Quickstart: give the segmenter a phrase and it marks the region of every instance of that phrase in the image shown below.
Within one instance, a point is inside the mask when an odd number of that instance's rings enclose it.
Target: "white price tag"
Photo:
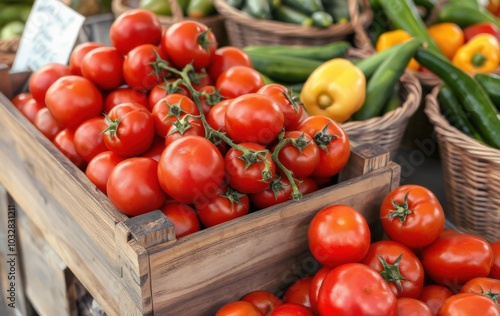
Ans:
[[[34,4],[26,24],[12,68],[12,72],[25,71],[29,69],[33,71],[46,64],[52,62],[56,62],[67,64],[69,57],[78,37],[81,28],[86,18],[61,2],[57,0],[36,0]]]

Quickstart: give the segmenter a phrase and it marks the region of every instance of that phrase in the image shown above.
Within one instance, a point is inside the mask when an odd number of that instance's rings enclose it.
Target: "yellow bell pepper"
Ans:
[[[460,47],[464,45],[465,41],[464,33],[462,29],[455,23],[445,22],[446,23],[441,23],[430,26],[427,30],[429,34],[446,57],[451,60]]]
[[[403,30],[397,29],[399,30],[395,30],[382,33],[379,37],[376,44],[376,51],[379,52],[401,43],[409,40],[413,37],[410,34]],[[408,64],[406,68],[416,71],[418,71],[420,67],[419,63],[414,59],[412,58]]]
[[[366,79],[362,71],[349,60],[341,58],[335,58],[322,64],[311,73],[304,85],[300,95],[301,100],[307,112],[312,115],[320,115],[328,117],[339,123],[345,122],[357,111],[361,108],[364,103],[366,95]]]
[[[493,35],[484,33],[485,34],[480,34],[474,37],[457,51],[452,61],[455,65],[470,74],[473,74],[481,72],[493,72],[498,68],[500,61],[500,44],[497,38]]]

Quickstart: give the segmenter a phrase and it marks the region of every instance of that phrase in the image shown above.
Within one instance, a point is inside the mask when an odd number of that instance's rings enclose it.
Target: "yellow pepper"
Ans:
[[[463,30],[455,23],[445,22],[446,23],[441,23],[430,26],[427,30],[429,34],[446,57],[451,60],[460,47],[464,45],[465,39]]]
[[[366,95],[366,79],[362,71],[349,60],[341,58],[335,58],[322,64],[312,72],[306,81],[301,92],[300,97],[307,112],[312,115],[320,115],[328,117],[339,123],[344,122],[350,118],[352,114],[359,110],[364,103]]]
[[[484,33],[477,35],[474,37],[457,51],[452,61],[455,65],[470,74],[474,74],[482,72],[493,72],[498,68],[500,61],[500,44],[497,38],[493,35]]]
[[[403,30],[397,29],[399,30],[395,30],[382,33],[379,37],[376,44],[376,51],[379,52],[406,41],[410,40],[412,37],[410,34]],[[408,64],[407,68],[415,71],[419,70],[420,66],[416,60],[412,58]]]

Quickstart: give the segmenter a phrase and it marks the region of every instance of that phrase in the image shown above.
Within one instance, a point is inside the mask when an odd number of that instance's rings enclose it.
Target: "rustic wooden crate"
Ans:
[[[271,207],[176,240],[172,223],[159,210],[130,219],[116,210],[105,195],[101,192],[33,126],[14,107],[5,96],[0,94],[0,125],[4,129],[0,136],[0,182],[24,210],[27,217],[36,224],[45,240],[109,315],[212,315],[224,303],[237,299],[250,290],[260,289],[278,291],[295,280],[299,269],[313,260],[308,250],[306,234],[308,224],[317,211],[327,205],[341,203],[351,205],[362,212],[370,224],[378,223],[377,210],[384,196],[399,184],[400,169],[398,165],[390,161],[388,151],[369,145],[361,145],[352,149],[351,159],[341,175],[339,183],[306,196],[300,201],[291,201]],[[0,84],[12,78],[0,71]],[[22,81],[11,86],[11,91],[19,91]]]

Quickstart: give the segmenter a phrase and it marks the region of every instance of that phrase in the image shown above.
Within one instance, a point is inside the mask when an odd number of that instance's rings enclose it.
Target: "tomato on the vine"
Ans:
[[[257,93],[257,91],[265,85],[262,75],[256,70],[250,67],[244,66],[234,66],[223,72],[218,78],[215,85],[220,92],[220,94],[226,98],[234,98],[251,93]]]
[[[75,165],[79,168],[84,168],[86,164],[82,157],[80,157],[75,148],[74,143],[74,131],[66,128],[62,130],[56,135],[52,141],[56,148],[57,148]]]
[[[207,74],[205,70],[204,70],[194,73],[188,73],[189,78],[192,86],[196,91],[201,91],[204,87],[208,86],[212,86],[214,83],[209,75]]]
[[[214,34],[205,24],[192,20],[185,20],[175,23],[170,26],[162,37],[161,46],[167,54],[172,63],[179,69],[184,68],[187,64],[192,63],[195,70],[198,71],[206,67],[212,62],[217,46],[217,40]]]
[[[444,227],[445,221],[445,217],[443,209],[436,196],[428,189],[419,185],[402,185],[389,192],[384,199],[380,208],[380,214],[381,220],[384,230],[390,239],[397,241],[411,248],[421,248],[429,245],[438,238]]]
[[[151,112],[153,117],[156,132],[159,136],[164,137],[167,135],[173,123],[175,122],[186,114],[199,115],[200,113],[195,103],[189,98],[181,94],[169,94],[155,104]]]
[[[45,104],[46,100],[45,99],[47,91],[52,84],[60,78],[71,75],[71,71],[69,66],[63,64],[57,63],[50,63],[40,67],[30,76],[29,83],[29,90],[35,100],[41,104]]]
[[[495,279],[487,277],[478,277],[470,280],[463,285],[460,290],[461,293],[472,293],[481,294],[488,297],[492,299],[498,299],[500,296],[500,280]]]
[[[241,301],[245,301],[250,303],[256,306],[262,314],[267,315],[271,311],[277,307],[283,304],[282,300],[278,297],[272,293],[267,291],[254,291],[247,294],[241,298]]]
[[[131,102],[138,103],[149,109],[148,98],[147,94],[141,91],[129,88],[119,88],[110,92],[106,97],[104,103],[104,109],[105,113],[109,113],[113,107],[122,103],[126,103]]]
[[[246,66],[252,68],[253,66],[251,61],[247,53],[241,49],[236,47],[230,46],[224,46],[226,47],[221,47],[216,50],[213,59],[211,63],[208,67],[208,72],[215,83],[219,76],[226,70],[234,66]]]
[[[248,302],[244,301],[235,301],[227,304],[222,307],[216,312],[215,316],[265,316],[256,306]]]
[[[148,97],[149,109],[152,110],[156,103],[170,94],[180,94],[185,96],[189,98],[191,97],[189,90],[177,79],[170,78],[154,86],[151,90]]]
[[[315,181],[311,178],[301,178],[303,179],[298,179],[298,181],[297,185],[299,190],[302,195],[305,195],[316,191],[320,188],[319,187],[316,181]]]
[[[167,201],[161,209],[161,210],[173,223],[175,228],[176,238],[180,238],[187,235],[191,234],[200,230],[200,223],[197,215],[194,209],[190,206],[186,204],[175,201]]]
[[[398,309],[397,315],[405,316],[433,316],[435,315],[427,305],[423,302],[419,300],[414,298],[404,297],[400,297],[397,301],[397,311]]]
[[[82,61],[86,54],[92,50],[104,46],[103,44],[95,42],[82,42],[84,43],[77,44],[70,54],[69,63],[70,70],[72,75],[82,76],[81,67]]]
[[[313,256],[324,266],[332,268],[346,263],[359,262],[364,258],[367,253],[370,246],[371,233],[367,222],[363,215],[355,209],[346,205],[331,205],[322,209],[314,216],[309,225],[308,230],[308,240],[309,248]]]
[[[126,158],[119,156],[114,153],[110,151],[106,151],[96,155],[88,164],[85,171],[86,175],[93,184],[101,191],[105,194],[107,194],[107,182],[113,168],[119,163],[126,159]]]
[[[283,303],[293,303],[305,306],[311,308],[310,292],[310,288],[312,283],[313,277],[304,277],[299,279],[290,285],[283,296]]]
[[[292,198],[292,187],[288,179],[284,176],[279,176],[275,178],[265,190],[250,194],[250,198],[253,205],[258,208],[261,209],[269,207],[289,200]]]
[[[471,293],[459,293],[448,298],[437,312],[436,316],[467,316],[471,315],[492,316],[500,316],[500,309],[493,300],[479,294]]]
[[[162,82],[169,73],[168,71],[163,69],[159,70],[159,73],[155,73],[152,65],[150,64],[157,60],[157,56],[164,60],[168,61],[166,53],[158,46],[150,44],[143,44],[134,48],[127,53],[123,62],[123,76],[125,81],[131,88],[145,91],[149,91],[158,84]]]
[[[205,137],[205,129],[201,119],[186,116],[182,116],[178,121],[172,122],[165,138],[165,145],[167,146],[176,140],[182,137],[190,135]]]
[[[225,117],[227,109],[229,105],[234,99],[226,99],[214,105],[210,110],[206,116],[207,123],[215,130],[221,132],[226,132],[225,123]]]
[[[313,139],[309,135],[299,131],[289,131],[284,133],[283,139],[290,141],[279,150],[278,157],[279,161],[288,169],[293,173],[294,177],[299,178],[309,177],[317,167],[320,159],[319,149]]]
[[[96,86],[102,90],[111,90],[120,86],[124,80],[123,74],[124,58],[114,47],[100,47],[92,50],[87,53],[82,60],[81,67],[82,76],[93,82]]]
[[[257,93],[263,94],[271,97],[279,106],[284,114],[285,121],[284,126],[286,130],[293,130],[298,124],[301,118],[304,111],[302,104],[298,98],[299,97],[294,97],[287,87],[276,83],[268,84],[259,89]]]
[[[75,130],[74,137],[74,142],[75,148],[78,154],[87,162],[88,162],[95,156],[100,153],[108,150],[104,142],[103,136],[101,133],[106,129],[106,125],[105,120],[103,116],[97,116],[99,117],[92,118],[84,122]]]
[[[248,214],[249,210],[249,200],[248,195],[236,191],[228,187],[223,192],[212,198],[196,203],[196,209],[201,222],[206,227],[211,227],[238,217]]]
[[[213,106],[214,106],[225,99],[220,95],[218,90],[212,85],[207,85],[198,90],[201,93],[199,99],[204,115],[207,116],[207,115]]]

